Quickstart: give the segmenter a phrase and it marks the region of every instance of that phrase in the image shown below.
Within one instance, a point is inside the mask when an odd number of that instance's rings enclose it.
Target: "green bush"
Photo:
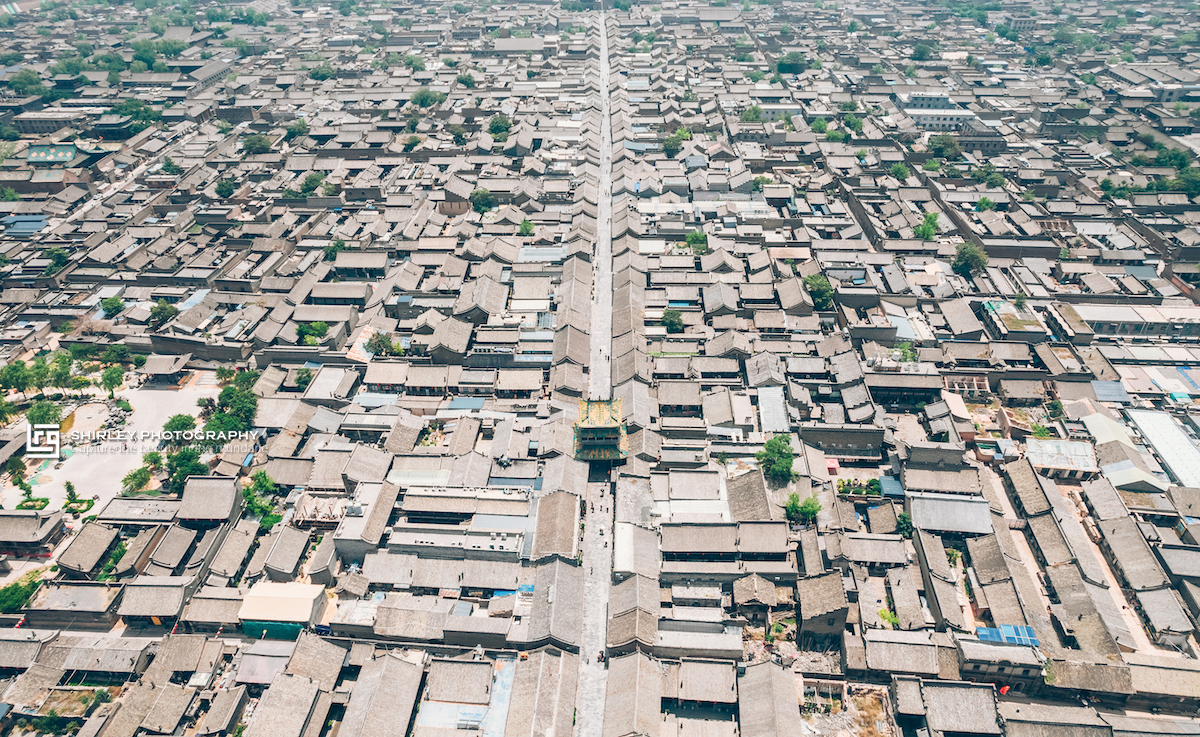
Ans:
[[[40,580],[39,573],[35,570],[23,576],[15,582],[0,589],[0,613],[11,614],[18,612],[23,609],[38,587]]]

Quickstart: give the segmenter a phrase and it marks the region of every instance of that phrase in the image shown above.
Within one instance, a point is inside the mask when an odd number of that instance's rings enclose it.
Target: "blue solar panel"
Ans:
[[[1027,626],[1001,625],[1000,630],[1004,642],[1021,645],[1036,647],[1040,645],[1038,639],[1031,628]]]
[[[1025,626],[1018,626],[1003,624],[997,628],[977,627],[976,634],[980,641],[989,642],[1004,643],[1036,647],[1040,647],[1040,642],[1031,627]]]

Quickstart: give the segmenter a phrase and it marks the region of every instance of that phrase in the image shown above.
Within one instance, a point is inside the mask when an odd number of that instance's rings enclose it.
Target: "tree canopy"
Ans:
[[[681,313],[677,310],[668,308],[664,310],[659,323],[666,329],[668,333],[681,333],[685,328]]]
[[[790,443],[790,435],[776,434],[764,444],[764,448],[757,453],[756,457],[765,476],[775,482],[781,484],[791,482],[793,473],[792,468],[794,456],[794,451]]]
[[[248,155],[252,155],[263,154],[269,152],[271,148],[271,142],[269,137],[263,134],[252,134],[246,136],[243,140],[243,151]]]
[[[495,207],[495,199],[489,190],[481,188],[475,190],[470,194],[469,198],[474,210],[479,213],[486,213]]]
[[[812,274],[803,278],[803,283],[813,301],[814,309],[821,311],[829,310],[832,306],[833,289],[827,277],[822,274]]]
[[[952,267],[955,273],[965,277],[969,277],[987,267],[988,258],[985,251],[972,243],[963,243],[958,245]]]

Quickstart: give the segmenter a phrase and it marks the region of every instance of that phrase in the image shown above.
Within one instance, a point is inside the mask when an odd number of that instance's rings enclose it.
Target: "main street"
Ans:
[[[584,596],[583,627],[575,729],[577,737],[600,737],[603,732],[607,669],[598,659],[598,654],[606,649],[608,608],[611,579],[613,512],[611,484],[594,480],[587,485],[584,503],[588,509],[583,538]],[[610,113],[610,71],[606,13],[602,10],[598,15],[600,49],[599,78],[601,109],[601,157],[598,190],[598,210],[597,233],[593,263],[594,275],[591,332],[590,399],[611,399],[612,294],[612,255],[611,232],[612,206],[612,139]]]

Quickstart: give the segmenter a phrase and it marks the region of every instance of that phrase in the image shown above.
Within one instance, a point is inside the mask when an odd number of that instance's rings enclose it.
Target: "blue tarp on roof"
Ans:
[[[1127,404],[1131,403],[1131,399],[1120,381],[1092,381],[1091,384],[1098,401]]]
[[[1158,274],[1153,266],[1142,264],[1122,266],[1127,275],[1133,276],[1138,279],[1145,281],[1158,278]]]
[[[190,295],[175,306],[182,312],[183,312],[198,304],[210,293],[211,289],[200,289]]]
[[[896,477],[888,475],[879,477],[883,497],[896,498],[903,498],[905,494],[902,484]]]
[[[483,408],[485,401],[485,397],[455,397],[450,400],[449,407],[450,410],[479,410]]]
[[[0,220],[0,224],[5,226],[7,234],[14,237],[29,237],[41,231],[46,225],[46,218],[42,215],[11,215]]]

